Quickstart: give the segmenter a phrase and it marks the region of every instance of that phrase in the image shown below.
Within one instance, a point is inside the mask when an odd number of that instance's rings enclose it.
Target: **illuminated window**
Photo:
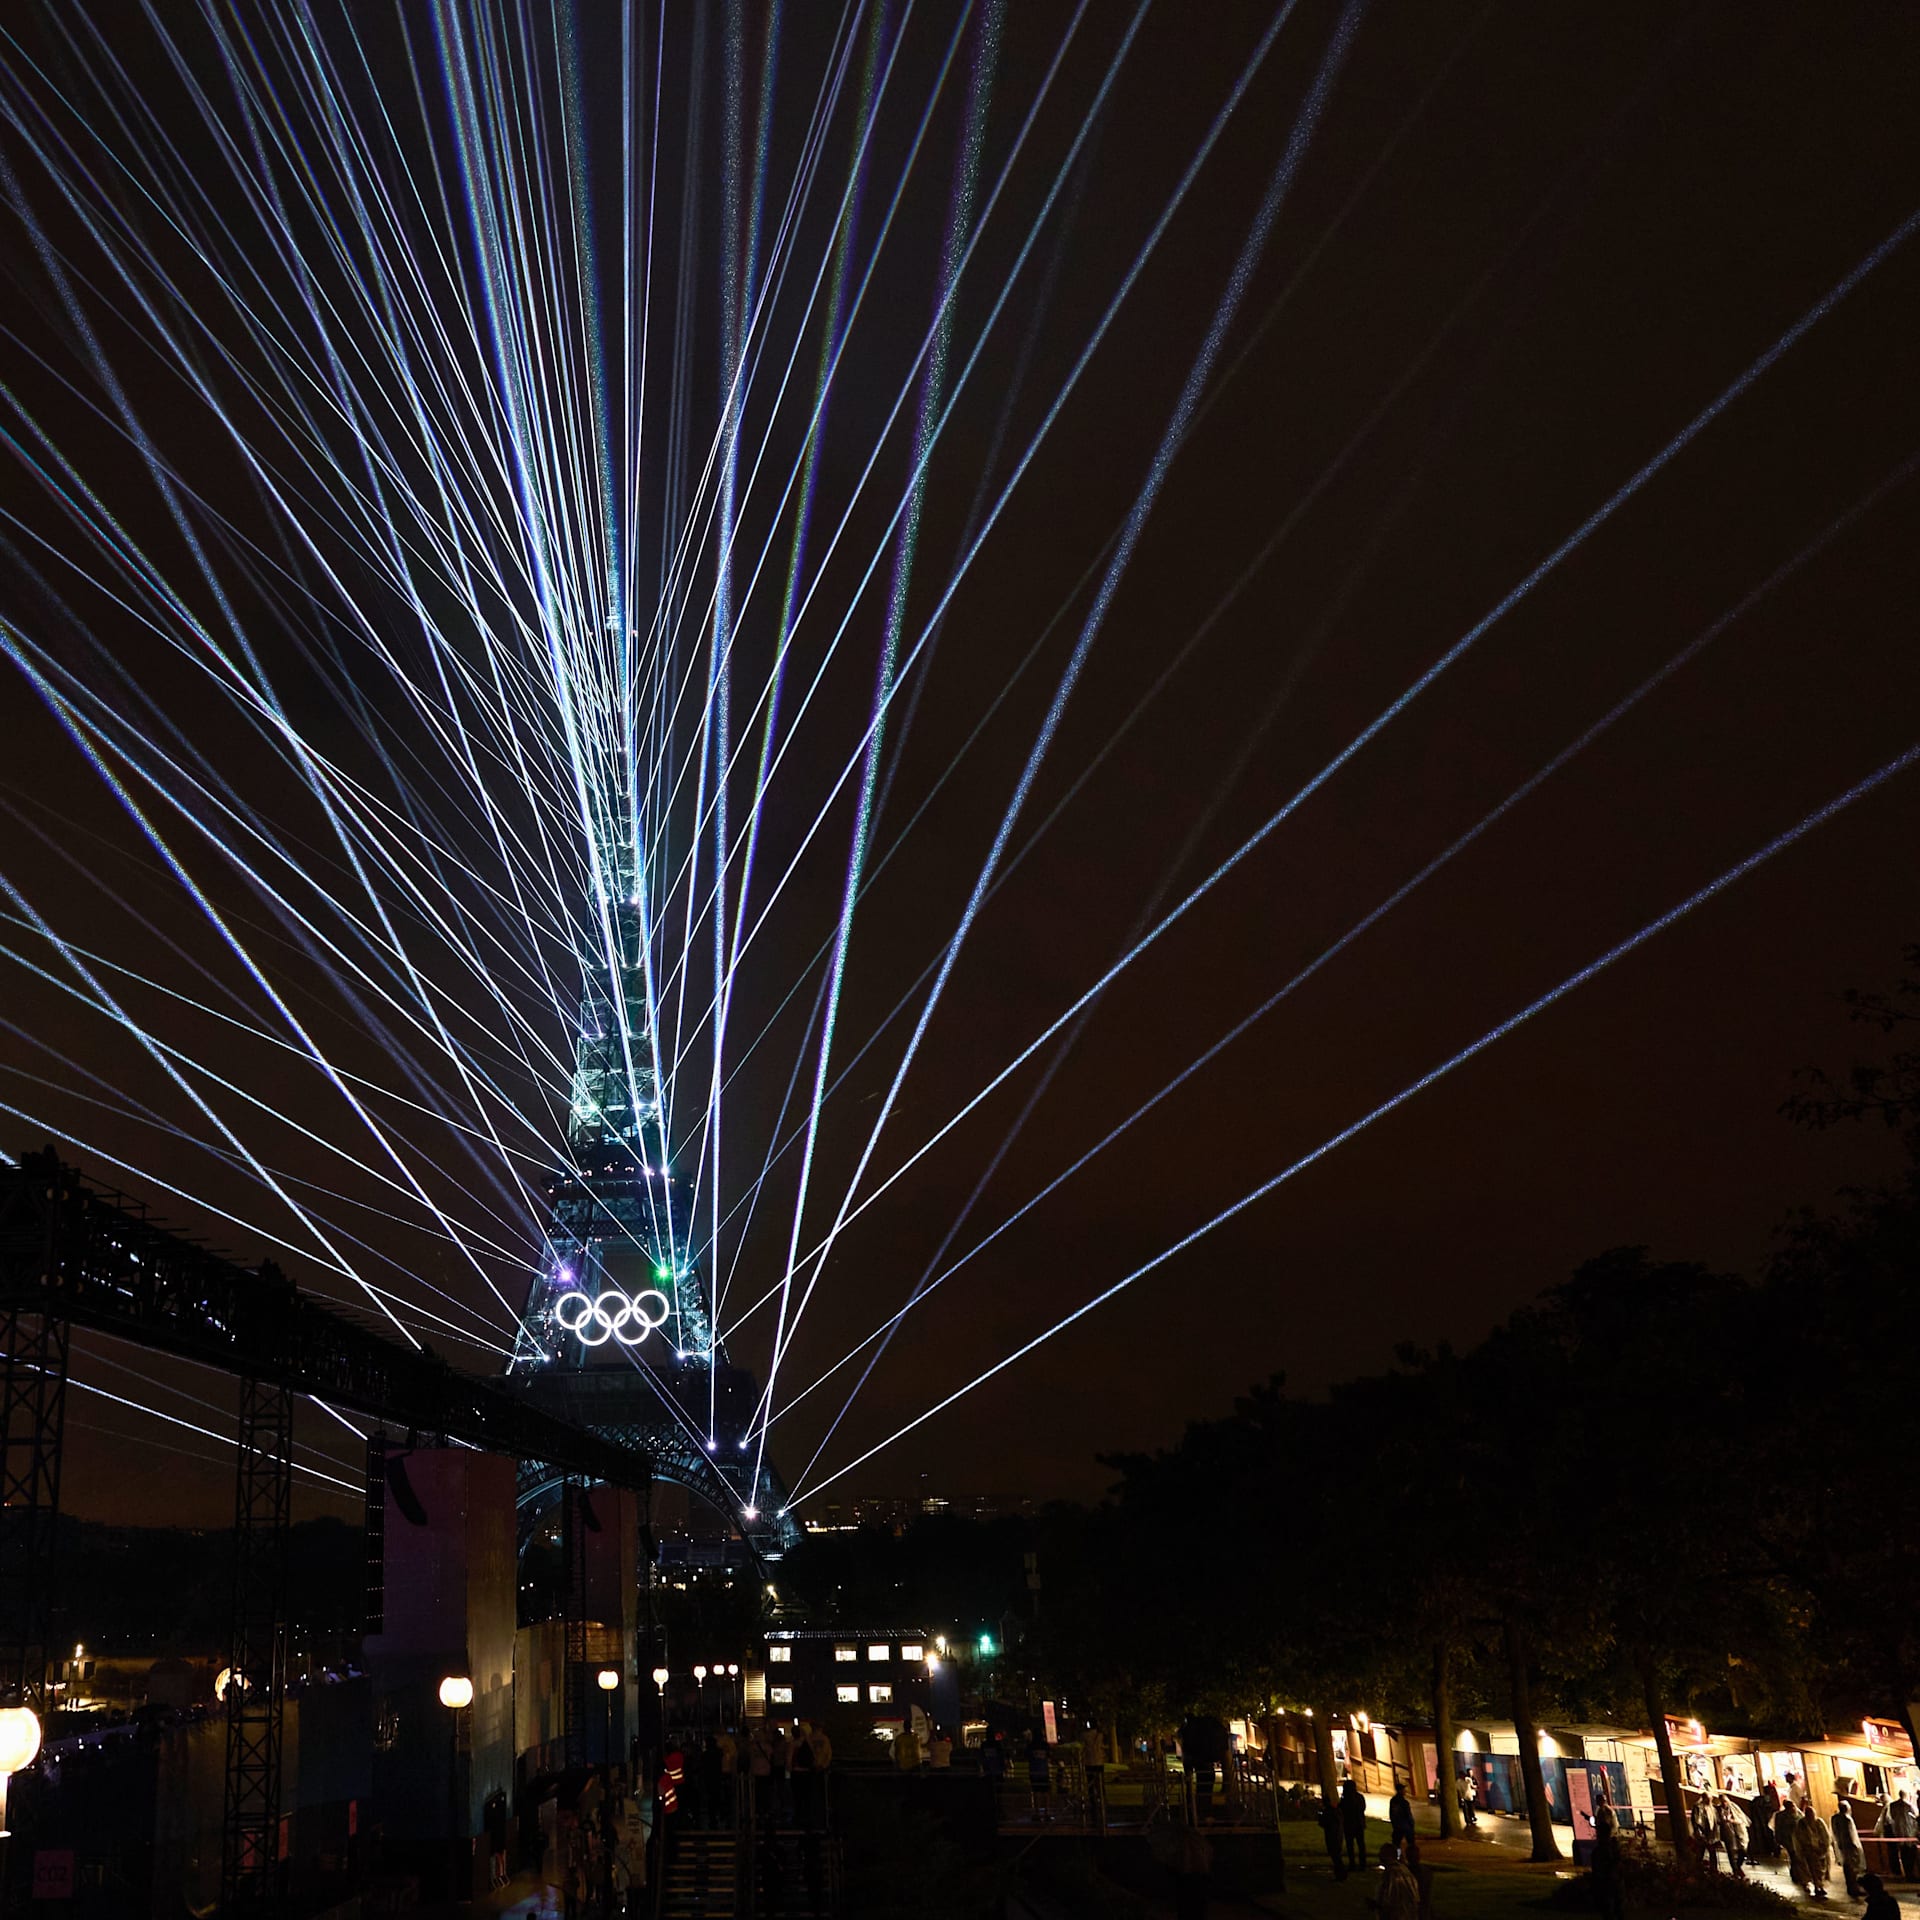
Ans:
[[[890,1648],[884,1644],[870,1644],[867,1650],[867,1655],[870,1662],[885,1663],[890,1659]]]
[[[793,1690],[791,1686],[772,1686],[769,1690],[769,1697],[771,1702],[776,1705],[791,1705],[793,1701]]]
[[[836,1689],[837,1701],[841,1704],[857,1704],[860,1696],[859,1687],[855,1685],[839,1685]]]
[[[900,1657],[903,1662],[919,1662],[923,1657],[924,1649],[920,1643],[903,1643],[900,1650]]]
[[[768,1659],[770,1664],[777,1663],[791,1663],[792,1648],[787,1645],[770,1645],[768,1652]]]
[[[853,1646],[836,1646],[834,1653],[836,1663],[851,1663],[857,1661],[859,1651]]]
[[[868,1696],[870,1704],[892,1704],[893,1690],[889,1683],[870,1684],[868,1691]]]

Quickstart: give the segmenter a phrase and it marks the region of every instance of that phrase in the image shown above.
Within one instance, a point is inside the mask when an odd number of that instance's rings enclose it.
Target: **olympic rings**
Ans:
[[[554,1308],[554,1319],[563,1331],[573,1333],[583,1346],[599,1347],[612,1338],[629,1347],[640,1344],[666,1320],[672,1308],[666,1295],[655,1288],[630,1296],[610,1288],[594,1298],[576,1290],[563,1295]],[[657,1303],[657,1311],[649,1315],[648,1302]],[[637,1325],[638,1331],[630,1334],[626,1329]]]

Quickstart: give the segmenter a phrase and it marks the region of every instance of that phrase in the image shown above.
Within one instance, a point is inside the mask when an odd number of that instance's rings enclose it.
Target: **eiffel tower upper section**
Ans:
[[[548,1255],[529,1292],[512,1363],[574,1368],[626,1364],[641,1349],[654,1371],[703,1370],[726,1359],[714,1336],[707,1291],[689,1250],[690,1214],[668,1164],[645,987],[642,918],[628,874],[616,865],[618,892],[600,919],[606,949],[582,956],[584,977],[567,1127],[569,1164],[549,1178]],[[585,1305],[605,1301],[604,1313]]]

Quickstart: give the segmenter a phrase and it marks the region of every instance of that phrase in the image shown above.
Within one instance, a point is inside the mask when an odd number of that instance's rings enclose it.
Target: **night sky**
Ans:
[[[859,1192],[868,1192],[1214,871],[1917,211],[1919,24],[1901,8],[1470,6],[1380,0],[1365,9]],[[942,1264],[967,1250],[1691,643],[1712,641],[972,1262],[905,1323],[821,1456],[817,1480],[898,1428],[1920,740],[1920,232],[1894,250],[1280,824],[1099,1000],[996,1168],[1003,1141],[1039,1085],[1050,1044],[844,1231],[780,1372],[782,1399],[814,1379],[905,1298],[985,1179]],[[63,1151],[250,1262],[298,1225],[119,1025],[45,977],[75,978],[30,914],[156,985],[99,974],[252,1151],[317,1184],[367,1272],[421,1303],[413,1274],[511,1325],[425,1213],[322,1144],[377,1158],[350,1111],[307,1062],[161,991],[273,1019],[260,990],[35,693],[22,659],[125,724],[104,757],[344,1073],[402,1087],[388,1041],[248,884],[242,867],[365,956],[343,916],[356,886],[324,817],[195,658],[187,624],[145,621],[55,491],[82,487],[232,654],[242,632],[293,730],[395,808],[432,819],[473,922],[506,914],[503,870],[458,770],[397,693],[353,619],[426,673],[417,617],[314,469],[299,472],[293,370],[313,364],[219,289],[250,284],[257,314],[297,279],[259,238],[271,179],[317,153],[311,104],[289,81],[273,166],[236,169],[194,99],[242,118],[206,32],[181,16],[178,70],[131,8],[36,7],[1,42],[0,1144]],[[1867,1133],[1806,1136],[1778,1113],[1796,1066],[1845,1064],[1847,986],[1884,983],[1919,936],[1920,768],[1886,783],[837,1484],[1087,1495],[1099,1454],[1166,1442],[1278,1370],[1307,1392],[1388,1362],[1395,1342],[1470,1341],[1582,1259],[1618,1243],[1751,1270],[1786,1209],[1885,1170],[1889,1144]],[[954,931],[1087,619],[1105,547],[1137,500],[1304,103],[1350,13],[1299,0],[958,588],[890,717],[871,863],[850,946],[802,1249],[831,1225],[928,988],[861,1053]],[[1060,171],[1064,182],[929,465],[904,631],[916,638],[1274,17],[1263,4],[1148,10],[1077,159],[1067,165],[1132,9],[1016,0],[999,23],[972,218],[1021,144],[959,285],[948,396]],[[795,670],[826,668],[765,804],[755,914],[858,748],[873,700],[890,558],[862,589],[911,466],[912,399],[882,442],[935,301],[972,81],[996,17],[921,3],[879,28],[898,47],[876,122],[856,235],[862,264],[924,132],[866,287],[822,435],[809,583],[832,527],[855,504],[793,642]],[[731,140],[751,157],[768,14],[715,7],[641,21],[647,87],[665,57],[636,546],[643,622],[722,409]],[[733,698],[740,732],[773,659],[796,460],[821,349],[806,303],[847,181],[868,12],[789,6],[768,122],[764,261],[840,29],[855,42],[740,433],[740,550],[772,543],[767,579],[741,595]],[[777,1120],[840,909],[857,780],[801,854],[736,977],[720,1174],[724,1207],[752,1187]],[[130,1519],[218,1520],[230,1510],[230,1465],[215,1442],[81,1396],[67,1461],[75,1510]],[[317,8],[352,112],[386,116],[421,180],[451,164],[443,75],[413,9],[416,63],[384,8]],[[478,1265],[516,1306],[536,1224],[461,1130],[465,1096],[443,1058],[447,1122],[369,1094],[451,1214],[487,1218]],[[630,280],[620,245],[619,47],[612,9],[582,11],[582,171],[599,243],[591,283],[610,339]],[[397,885],[372,881],[448,1015],[540,1133],[559,1111]],[[723,1235],[724,1323],[781,1277],[793,1217],[796,1149]],[[93,222],[118,208],[150,252],[139,269],[220,407],[115,276]],[[858,1374],[847,1369],[773,1429],[773,1454],[797,1475]],[[157,1404],[225,1430],[230,1383],[168,1370]],[[141,1357],[82,1337],[76,1374],[139,1399]],[[175,481],[206,575],[114,411],[122,398]],[[497,982],[549,1045],[566,1051],[565,1019],[502,957]],[[348,271],[294,210],[315,300]],[[470,268],[470,235],[415,211],[412,238]],[[690,1179],[710,1055],[685,1067]],[[578,988],[555,930],[507,932]],[[773,1330],[763,1311],[730,1337],[763,1373]],[[242,9],[269,71],[279,11]],[[318,1415],[302,1431],[349,1463],[354,1443]],[[185,194],[206,223],[197,240],[162,217]],[[352,251],[355,215],[338,190],[320,201]],[[343,1285],[298,1252],[275,1255],[303,1281]],[[557,129],[557,90],[530,94],[530,120]],[[349,460],[337,417],[307,446]],[[667,843],[680,858],[693,818],[683,793]]]

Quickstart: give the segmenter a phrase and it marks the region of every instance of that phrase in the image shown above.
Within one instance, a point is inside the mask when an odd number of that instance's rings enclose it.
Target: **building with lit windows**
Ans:
[[[876,1730],[891,1737],[917,1705],[933,1724],[950,1724],[958,1704],[952,1671],[944,1665],[935,1636],[920,1628],[889,1627],[865,1629],[773,1629],[764,1639],[765,1717],[776,1722],[804,1719],[842,1726],[854,1715],[871,1721]],[[755,1707],[749,1692],[748,1712]]]

